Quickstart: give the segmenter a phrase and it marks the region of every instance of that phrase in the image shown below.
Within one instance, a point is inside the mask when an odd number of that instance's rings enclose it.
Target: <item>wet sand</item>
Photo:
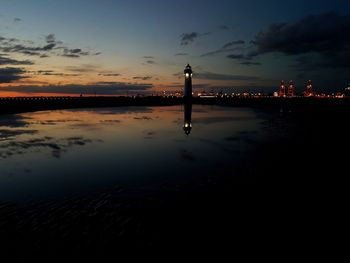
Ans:
[[[113,188],[87,195],[70,196],[63,200],[49,200],[28,202],[24,204],[12,203],[0,203],[0,235],[1,249],[4,253],[24,259],[36,255],[52,257],[66,255],[93,257],[101,257],[109,254],[131,252],[146,250],[153,252],[170,249],[181,250],[205,249],[213,250],[226,248],[245,249],[266,243],[267,237],[274,239],[273,245],[275,249],[284,247],[283,242],[291,242],[291,237],[308,234],[317,239],[320,235],[317,229],[323,218],[316,219],[321,211],[330,211],[332,200],[342,198],[332,187],[343,184],[347,176],[347,151],[350,145],[348,137],[350,128],[347,124],[350,108],[337,106],[332,108],[287,108],[262,110],[261,114],[267,116],[265,126],[270,137],[266,141],[255,144],[255,151],[237,167],[239,177],[222,177],[218,180],[197,182],[185,187],[164,187],[155,193],[139,196],[127,189]],[[299,245],[307,241],[299,237]],[[218,169],[218,173],[226,173]]]

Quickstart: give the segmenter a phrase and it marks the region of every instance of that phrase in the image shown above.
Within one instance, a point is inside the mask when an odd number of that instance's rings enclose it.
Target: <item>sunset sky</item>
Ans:
[[[132,0],[128,1],[114,0],[38,0],[34,1],[16,0],[0,0],[0,96],[46,93],[84,93],[113,94],[180,90],[183,85],[183,69],[188,62],[192,65],[194,72],[194,83],[196,90],[232,91],[244,89],[270,92],[278,87],[280,80],[295,80],[298,92],[303,91],[307,80],[312,78],[316,91],[343,91],[350,83],[349,71],[350,65],[350,2],[345,0],[302,0],[287,1],[231,0],[209,1],[205,0],[179,1]]]

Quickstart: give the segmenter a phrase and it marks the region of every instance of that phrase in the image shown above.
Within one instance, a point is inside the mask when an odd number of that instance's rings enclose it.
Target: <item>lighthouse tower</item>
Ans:
[[[188,63],[184,71],[185,79],[184,96],[184,98],[192,98],[192,73],[193,73],[190,65]]]

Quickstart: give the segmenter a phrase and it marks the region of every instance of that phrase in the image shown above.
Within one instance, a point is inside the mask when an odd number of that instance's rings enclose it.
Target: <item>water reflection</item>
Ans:
[[[186,135],[189,135],[191,131],[192,127],[192,119],[191,121],[192,113],[192,103],[190,102],[186,102],[184,105],[184,121],[183,130],[184,130]]]
[[[196,180],[204,180],[224,174],[233,176],[242,154],[253,146],[249,142],[260,138],[260,121],[253,110],[199,105],[187,103],[182,106],[152,107],[136,107],[101,109],[82,109],[49,111],[26,113],[10,116],[0,116],[0,201],[5,198],[14,198],[23,199],[39,195],[63,195],[68,192],[97,190],[115,186],[132,188],[134,193],[163,189],[165,185],[176,189],[181,185],[185,185]],[[195,132],[192,133],[192,116],[196,123]],[[180,126],[184,127],[180,133]]]

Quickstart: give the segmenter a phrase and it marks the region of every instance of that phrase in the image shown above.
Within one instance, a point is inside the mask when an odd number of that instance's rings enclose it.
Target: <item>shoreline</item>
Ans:
[[[38,111],[67,109],[86,108],[120,107],[137,106],[168,106],[185,104],[214,105],[237,107],[249,107],[262,109],[287,110],[299,111],[325,108],[340,109],[345,109],[350,108],[350,98],[302,98],[298,97],[292,98],[231,98],[227,97],[217,98],[205,98],[195,97],[190,99],[175,97],[163,97],[159,96],[139,97],[106,97],[103,96],[99,97],[22,97],[0,98],[0,115],[5,114],[11,114]]]

